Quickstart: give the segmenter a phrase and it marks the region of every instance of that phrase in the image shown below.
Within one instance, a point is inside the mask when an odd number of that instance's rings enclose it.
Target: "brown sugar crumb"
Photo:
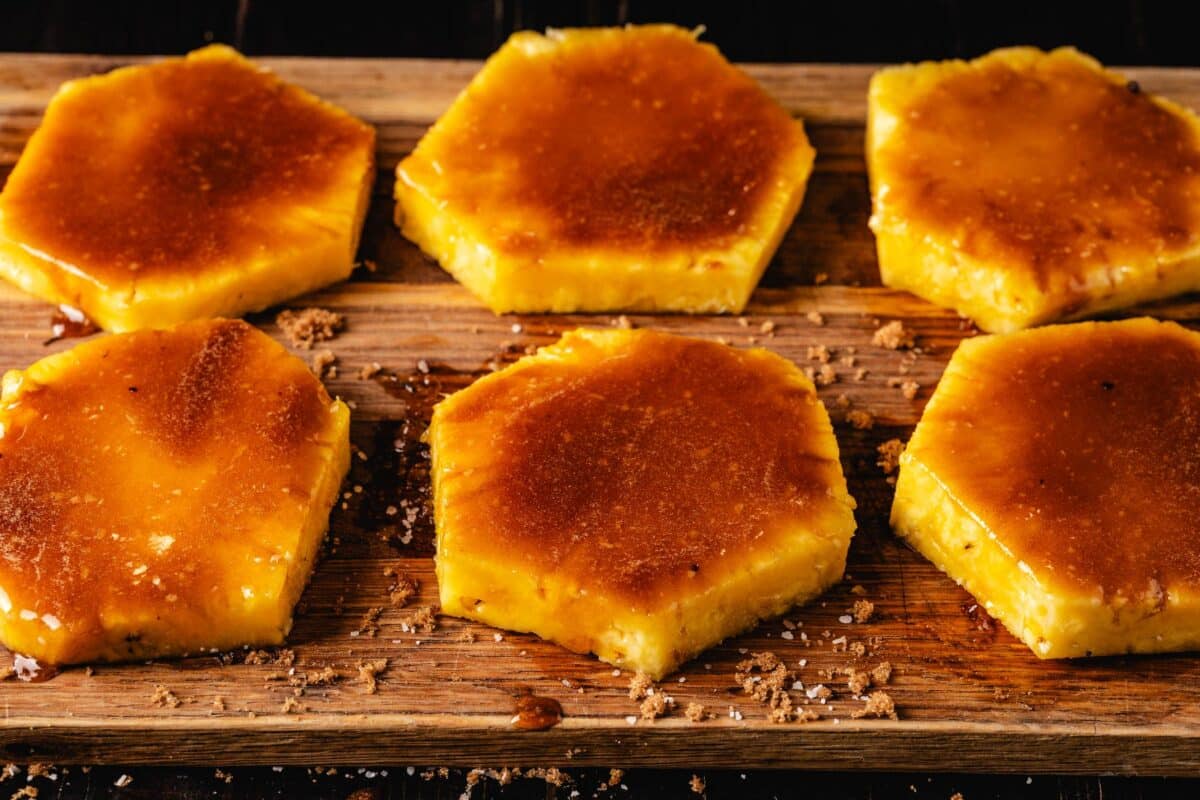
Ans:
[[[224,698],[221,696],[215,696],[212,701],[212,706],[213,710],[218,711],[222,711],[226,710],[226,704]]]
[[[903,397],[909,400],[915,399],[919,391],[920,386],[917,382],[899,377],[891,377],[887,379],[887,386],[890,388],[899,388]]]
[[[867,592],[866,588],[860,584],[856,584],[850,588],[850,593],[857,596],[864,596]]]
[[[818,311],[814,311],[807,312],[806,318],[809,322],[817,326],[825,326],[825,317]]]
[[[898,439],[894,438],[883,443],[876,448],[879,458],[876,463],[888,477],[888,483],[895,483],[894,474],[899,466],[899,459],[905,448],[905,444]]]
[[[18,775],[20,771],[20,768],[16,763],[10,762],[4,764],[2,768],[0,768],[0,782],[6,781]]]
[[[39,790],[35,787],[26,785],[20,788],[10,796],[10,800],[20,800],[23,798],[38,798]]]
[[[776,323],[771,320],[766,320],[761,325],[759,329],[760,333],[769,337],[773,337],[777,327]]]
[[[875,606],[873,602],[865,599],[858,599],[853,603],[852,612],[855,622],[860,623],[867,623],[872,617],[875,610]]]
[[[653,720],[667,715],[673,703],[672,699],[665,695],[660,691],[656,691],[647,696],[641,703],[640,708],[640,714],[642,719],[647,720]]]
[[[898,320],[894,320],[879,327],[874,333],[872,339],[872,345],[892,350],[906,349],[911,348],[915,345],[915,338],[912,332],[905,328],[902,322]]]
[[[891,678],[893,669],[890,662],[884,661],[879,664],[870,671],[871,677],[875,685],[883,685],[889,683]]]
[[[735,669],[735,679],[745,693],[767,706],[769,719],[773,722],[780,723],[789,721],[795,718],[794,706],[788,688],[794,680],[794,676],[786,666],[773,652],[752,653],[750,658],[739,662]]]
[[[304,709],[303,705],[293,696],[288,696],[285,699],[281,707],[281,712],[285,714],[298,713],[302,713]]]
[[[631,700],[641,700],[645,698],[653,692],[653,681],[643,672],[639,671],[630,677],[628,695]]]
[[[854,382],[861,382],[865,380],[868,374],[868,370],[864,368],[859,368],[854,371],[853,377]]]
[[[406,626],[409,631],[416,632],[429,633],[436,629],[437,625],[436,615],[440,607],[435,605],[421,607],[415,610],[402,627]]]
[[[359,372],[359,380],[369,380],[382,372],[383,368],[378,362],[373,362],[363,366]]]
[[[262,650],[252,650],[246,654],[243,663],[247,665],[262,665],[271,663],[273,657],[268,651]]]
[[[358,676],[358,680],[365,684],[365,691],[369,694],[375,694],[378,690],[378,676],[387,669],[388,660],[385,658],[366,661],[360,661],[357,666]]]
[[[623,330],[631,330],[635,327],[632,321],[625,315],[619,315],[612,323],[614,327]]]
[[[846,415],[846,418],[853,428],[859,430],[869,430],[873,428],[875,423],[875,418],[870,412],[863,410],[857,409],[849,411]]]
[[[30,779],[41,777],[48,777],[53,774],[55,768],[53,764],[44,762],[31,762],[27,767],[27,778]]]
[[[849,644],[847,651],[856,657],[861,658],[866,654],[866,647],[862,641],[856,641]]]
[[[369,638],[373,638],[377,636],[379,631],[379,617],[381,616],[383,609],[379,607],[372,607],[365,612],[358,628],[350,634],[353,636],[361,635]]]
[[[704,722],[712,717],[703,704],[695,702],[689,702],[685,709],[685,715],[688,720],[694,723]]]
[[[292,345],[307,350],[311,349],[315,343],[333,339],[344,326],[344,319],[342,315],[322,308],[307,308],[299,310],[286,309],[276,316],[275,323],[287,337]]]
[[[892,698],[885,691],[874,691],[865,700],[862,708],[852,712],[851,717],[857,719],[870,716],[877,718],[887,717],[894,720],[898,718]]]
[[[703,795],[706,790],[706,785],[704,780],[700,776],[693,774],[689,782],[689,786],[692,792],[696,794]]]
[[[342,677],[330,666],[325,666],[324,669],[306,672],[304,676],[304,681],[306,685],[313,686],[331,685]]]
[[[397,608],[404,607],[410,599],[417,594],[419,587],[418,582],[407,574],[399,575],[393,570],[390,575],[396,579],[388,586],[389,601],[392,606]]]
[[[613,787],[619,786],[624,776],[624,770],[615,768],[610,770],[607,786]]]
[[[865,671],[849,667],[844,670],[844,674],[847,678],[847,685],[850,691],[855,695],[860,695],[872,686],[872,678],[871,674]]]
[[[827,386],[837,382],[838,376],[832,365],[828,364],[822,364],[819,369],[814,370],[811,366],[804,370],[808,378],[817,386]]]
[[[331,350],[326,349],[316,352],[313,356],[311,362],[311,371],[319,378],[323,379],[336,377],[337,371],[335,364],[337,357]]]
[[[829,363],[831,359],[831,354],[826,345],[816,345],[807,347],[807,356],[809,360],[813,360],[822,363]]]
[[[150,701],[152,705],[165,708],[176,708],[180,706],[181,702],[177,695],[176,695],[163,684],[156,684]]]

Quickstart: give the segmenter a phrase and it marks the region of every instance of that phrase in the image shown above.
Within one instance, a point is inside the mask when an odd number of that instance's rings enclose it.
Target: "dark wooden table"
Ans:
[[[614,786],[608,769],[567,770],[569,778],[558,788],[539,778],[519,779],[504,787],[492,779],[482,780],[467,794],[473,800],[555,798],[641,798],[663,800],[698,800],[690,784],[694,774],[703,779],[707,798],[780,799],[799,797],[832,800],[911,798],[918,800],[948,800],[959,792],[965,800],[1129,800],[1164,797],[1194,798],[1200,790],[1200,781],[1113,777],[995,776],[937,774],[752,772],[727,771],[625,770]],[[96,767],[85,773],[77,767],[52,772],[58,778],[38,777],[30,785],[38,789],[38,800],[118,798],[156,800],[184,800],[252,798],[335,800],[455,800],[467,792],[467,772],[453,768],[442,778],[434,768],[401,766],[381,769],[349,768],[318,775],[316,769],[288,768],[277,771],[270,768],[192,769]],[[23,774],[0,784],[0,797],[6,797],[27,784]],[[116,785],[123,775],[133,779],[121,789]]]

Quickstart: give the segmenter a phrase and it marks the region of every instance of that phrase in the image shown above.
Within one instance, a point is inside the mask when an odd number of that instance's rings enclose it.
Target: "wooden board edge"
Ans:
[[[583,767],[604,766],[675,768],[780,768],[809,770],[946,771],[973,773],[1200,776],[1200,730],[1129,727],[1093,731],[1075,726],[1017,726],[981,724],[927,723],[919,728],[901,721],[735,728],[681,723],[630,726],[622,720],[570,720],[547,732],[517,732],[497,717],[347,715],[340,718],[273,717],[222,719],[220,725],[184,719],[115,719],[101,730],[82,722],[8,719],[0,727],[0,748],[5,759],[54,763],[201,766],[337,764],[343,766],[391,764],[468,767],[533,766]]]

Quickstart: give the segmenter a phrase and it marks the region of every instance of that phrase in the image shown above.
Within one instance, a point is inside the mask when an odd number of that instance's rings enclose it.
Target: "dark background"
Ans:
[[[682,0],[466,0],[304,2],[300,0],[215,0],[207,3],[173,0],[44,0],[0,0],[0,50],[118,54],[179,54],[213,40],[231,44],[251,55],[291,55],[485,58],[515,29],[667,21],[687,26],[706,25],[707,37],[735,61],[879,62],[974,56],[1001,45],[1029,44],[1047,47],[1070,43],[1110,64],[1200,66],[1200,32],[1194,0],[1099,0],[1090,3],[1011,0],[990,3],[977,0],[825,0],[821,2],[689,2]]]
[[[1200,66],[1200,34],[1194,2],[1135,0],[1084,3],[948,0],[826,0],[822,2],[686,2],[679,0],[455,0],[448,2],[313,2],[273,0],[158,1],[0,0],[0,51],[119,54],[178,54],[213,41],[228,43],[251,55],[285,55],[484,58],[516,29],[668,21],[687,26],[706,25],[707,37],[735,61],[890,62],[978,55],[1000,45],[1025,44],[1049,47],[1070,43],[1110,64]],[[77,768],[33,781],[40,798],[258,798],[457,798],[465,787],[465,772],[454,769],[447,778],[424,779],[400,766],[383,775],[354,768],[323,777],[303,768],[230,770],[102,767],[83,772]],[[1200,797],[1200,782],[1139,778],[1087,778],[1010,776],[837,774],[700,770],[711,798],[948,798],[961,791],[966,799]],[[634,770],[625,775],[624,785],[598,794],[605,798],[698,798],[687,786],[692,771]],[[536,780],[503,789],[493,784],[475,788],[473,797],[554,797],[555,790]],[[596,796],[607,770],[571,770],[575,783],[556,792],[564,798],[575,788],[584,798]],[[3,797],[26,784],[24,774],[0,784]],[[126,772],[134,778],[127,788],[116,788],[113,781]]]

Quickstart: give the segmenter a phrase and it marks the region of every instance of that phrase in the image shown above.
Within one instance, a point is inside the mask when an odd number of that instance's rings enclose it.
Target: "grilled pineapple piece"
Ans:
[[[870,84],[867,155],[874,205],[871,227],[875,231],[882,281],[968,315],[985,331],[1007,332],[1051,321],[1079,317],[1200,288],[1200,120],[1190,111],[1146,92],[1071,48],[1046,52],[1024,47],[999,50],[971,62],[928,63],[885,69],[875,75]]]
[[[349,276],[352,269],[373,176],[374,132],[367,124],[258,68],[227,47],[214,45],[186,56],[68,82],[58,91],[0,194],[0,275],[41,298],[78,307],[105,329],[116,331],[168,326],[189,319],[236,315],[266,307]]]
[[[520,32],[508,40],[396,170],[396,222],[407,236],[496,312],[558,312],[618,310],[714,312],[741,311],[800,205],[815,155],[801,127],[748,76],[728,63],[713,46],[697,43],[694,33],[672,26]]]
[[[292,609],[306,582],[349,460],[348,409],[331,398],[303,364],[264,334],[240,321],[216,320],[93,340],[5,375],[0,400],[0,638],[9,649],[53,664],[144,658],[282,642],[291,625]]]
[[[954,355],[902,458],[891,523],[900,535],[978,598],[986,609],[1043,658],[1195,649],[1200,646],[1200,365],[1200,335],[1172,323],[1142,318],[1113,323],[1081,323],[964,341]]]
[[[442,611],[506,628],[537,633],[568,648],[660,677],[719,641],[815,596],[841,577],[855,522],[829,419],[809,380],[791,363],[762,349],[741,351],[723,345],[647,331],[576,330],[549,347],[475,383],[437,405],[428,435],[432,453],[439,589]]]

